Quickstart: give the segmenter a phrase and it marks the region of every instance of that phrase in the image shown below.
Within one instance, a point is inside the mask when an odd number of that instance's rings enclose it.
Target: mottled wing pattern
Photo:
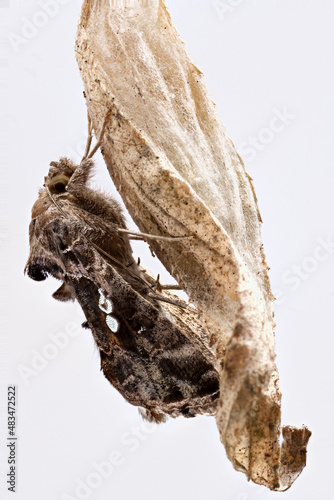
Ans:
[[[114,201],[104,208],[108,200],[99,198],[99,194],[85,187],[85,201],[81,200],[74,186],[70,191],[59,194],[55,202],[43,191],[33,209],[33,219],[30,226],[30,256],[26,267],[29,276],[37,280],[45,279],[49,273],[62,281],[62,285],[53,296],[60,300],[78,299],[87,319],[86,326],[91,330],[100,352],[103,373],[113,386],[133,405],[144,407],[153,419],[158,420],[164,415],[193,417],[197,414],[214,414],[219,394],[219,378],[215,359],[211,350],[198,338],[194,338],[192,330],[184,324],[180,327],[182,320],[182,309],[176,306],[168,306],[177,309],[178,323],[174,320],[173,315],[151,296],[151,287],[145,280],[133,260],[131,248],[127,236],[117,234],[116,217],[111,217],[110,207],[115,207]],[[49,182],[64,182],[56,169],[57,178]]]

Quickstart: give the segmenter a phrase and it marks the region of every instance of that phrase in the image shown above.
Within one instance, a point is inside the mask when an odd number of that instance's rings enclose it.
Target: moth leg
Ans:
[[[81,162],[87,159],[92,158],[101,144],[102,143],[105,130],[107,121],[110,115],[110,111],[108,111],[105,117],[99,137],[97,142],[92,151],[90,153],[90,149],[92,141],[93,135],[92,136],[93,129],[93,125],[89,113],[87,114],[88,118],[88,135],[84,155],[81,161]]]
[[[134,261],[134,260],[125,266],[128,268],[129,268],[133,266],[138,267],[140,264],[140,259],[139,257],[137,262]]]
[[[100,146],[103,140],[105,130],[107,121],[110,115],[110,110],[108,110],[105,117],[99,137],[97,142],[91,152],[90,151],[91,144],[92,140],[92,135],[93,127],[91,119],[88,112],[88,135],[85,152],[81,162],[85,161],[84,160],[92,158]]]
[[[108,111],[105,117],[100,134],[97,142],[92,151],[89,153],[87,158],[92,158],[100,146],[103,140],[105,130],[107,121],[110,115],[110,111]]]
[[[142,240],[151,239],[166,241],[173,242],[177,241],[181,241],[187,239],[193,238],[193,236],[175,237],[169,237],[154,235],[149,234],[145,233],[136,232],[134,231],[121,228],[118,228],[118,232],[136,236],[136,237],[140,237]],[[133,239],[135,238],[130,238]]]
[[[183,290],[183,288],[181,286],[177,285],[161,285],[160,283],[159,288],[161,290]]]
[[[159,301],[168,303],[179,307],[185,309],[189,306],[188,305],[180,302],[175,301],[166,297],[154,293],[150,293],[146,296],[152,298]]]
[[[143,238],[135,236],[129,236],[129,239],[135,241],[145,241]]]
[[[181,289],[183,288],[178,285],[172,284],[174,285],[164,285],[160,283],[160,274],[158,274],[155,283],[150,287],[155,291],[156,291],[160,292],[164,290],[183,290]]]
[[[155,291],[161,291],[160,286],[161,286],[160,283],[160,274],[158,274],[156,279],[155,282],[151,285],[151,289],[153,289]]]
[[[92,131],[93,127],[92,126],[92,122],[89,114],[87,111],[88,127],[88,134],[86,146],[83,158],[82,158],[81,162],[85,159],[87,158],[91,146],[92,138]]]
[[[93,125],[90,117],[88,113],[88,135],[86,147],[84,155],[79,165],[74,172],[69,181],[66,189],[73,194],[79,196],[79,190],[82,195],[82,189],[85,188],[89,179],[92,174],[94,163],[92,159],[91,159],[101,144],[103,139],[107,121],[110,115],[110,111],[108,111],[105,117],[99,137],[97,142],[95,146],[91,152],[89,152],[92,140]]]

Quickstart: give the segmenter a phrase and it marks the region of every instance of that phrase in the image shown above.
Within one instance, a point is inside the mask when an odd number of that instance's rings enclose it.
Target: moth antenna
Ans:
[[[45,183],[45,187],[50,198],[52,202],[56,207],[62,214],[64,217],[68,219],[68,215],[64,212],[60,206],[56,201],[50,191],[48,186]]]

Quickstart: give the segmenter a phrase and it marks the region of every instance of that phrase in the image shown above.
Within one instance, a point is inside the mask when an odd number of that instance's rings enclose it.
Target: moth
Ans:
[[[184,319],[189,313],[184,305],[161,293],[162,288],[158,282],[154,283],[134,259],[130,243],[131,235],[138,235],[127,230],[121,207],[113,198],[90,188],[89,183],[94,171],[93,155],[101,143],[105,126],[95,147],[89,154],[92,138],[92,127],[90,123],[88,141],[84,157],[78,166],[66,157],[51,163],[44,184],[32,209],[32,218],[29,228],[30,252],[25,271],[32,280],[43,281],[50,275],[61,281],[61,285],[52,297],[61,301],[77,300],[87,319],[82,326],[91,330],[101,358],[101,368],[105,376],[130,404],[141,407],[143,416],[150,421],[161,422],[168,416],[194,417],[198,414],[215,415],[219,393],[219,374],[216,360],[203,335],[195,335]],[[154,236],[138,234],[146,240]]]

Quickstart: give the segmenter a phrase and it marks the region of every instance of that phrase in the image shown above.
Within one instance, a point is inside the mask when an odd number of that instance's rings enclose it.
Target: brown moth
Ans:
[[[208,344],[205,332],[199,328],[200,335],[194,335],[186,320],[191,313],[186,305],[160,293],[162,287],[152,282],[133,257],[130,242],[130,232],[126,228],[121,208],[114,199],[90,188],[89,181],[93,172],[94,164],[91,158],[101,142],[103,131],[95,148],[88,154],[91,142],[91,127],[85,155],[79,166],[64,158],[52,163],[38,198],[32,209],[32,219],[29,230],[30,238],[30,253],[25,270],[29,277],[37,281],[45,280],[49,274],[63,283],[52,296],[59,301],[78,300],[87,320],[83,325],[91,330],[100,353],[102,373],[130,404],[145,408],[143,416],[150,420],[161,422],[168,416],[179,416],[192,417],[198,414],[215,415],[219,393],[219,379],[217,362]]]

